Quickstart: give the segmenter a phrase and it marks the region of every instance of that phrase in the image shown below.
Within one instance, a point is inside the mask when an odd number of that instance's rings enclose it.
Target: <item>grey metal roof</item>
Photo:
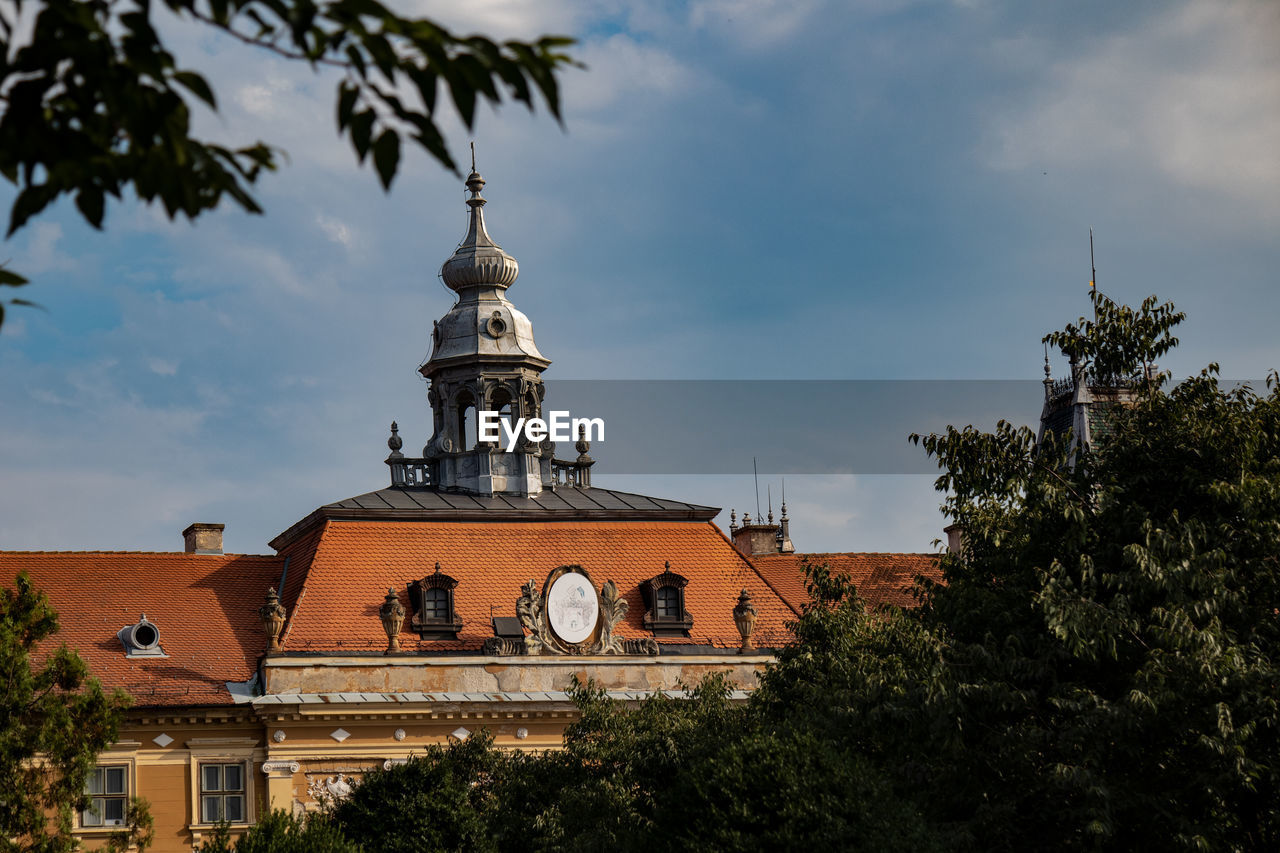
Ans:
[[[635,521],[709,521],[718,514],[719,508],[601,488],[561,486],[554,491],[547,490],[536,496],[490,495],[443,491],[428,487],[389,487],[322,506],[275,538],[270,544],[278,550],[304,530],[323,519],[409,521],[545,521],[578,520]]]

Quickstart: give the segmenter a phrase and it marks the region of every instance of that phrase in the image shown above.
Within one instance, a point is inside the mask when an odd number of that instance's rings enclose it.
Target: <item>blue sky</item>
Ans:
[[[1270,2],[1061,3],[711,0],[688,2],[477,2],[405,4],[458,29],[512,37],[564,32],[582,40],[575,53],[589,68],[563,74],[565,126],[515,105],[482,113],[470,137],[451,116],[443,120],[457,157],[474,135],[492,235],[522,264],[510,297],[531,318],[552,379],[1040,379],[1040,337],[1087,310],[1088,228],[1096,230],[1099,286],[1113,298],[1135,303],[1154,291],[1189,313],[1167,367],[1182,376],[1216,360],[1227,377],[1259,377],[1280,364],[1274,317],[1280,315],[1280,5]],[[334,81],[175,22],[165,26],[181,59],[210,76],[222,110],[199,120],[208,135],[242,144],[261,138],[287,150],[290,163],[259,186],[265,217],[225,209],[189,225],[128,201],[110,208],[104,233],[79,225],[69,205],[55,209],[8,241],[3,257],[34,280],[26,294],[48,310],[13,312],[0,335],[0,548],[172,550],[190,521],[226,522],[227,549],[252,553],[317,505],[384,486],[386,425],[395,417],[411,449],[430,437],[425,385],[414,372],[451,297],[434,275],[466,229],[461,180],[413,153],[389,195],[338,138],[332,120]],[[800,550],[929,550],[943,523],[929,476],[787,475],[794,538]],[[595,450],[597,483],[720,506],[755,509],[748,457],[740,475],[610,475],[608,443]],[[860,439],[816,400],[793,415],[823,425],[833,445]],[[782,475],[769,460],[786,455],[782,436],[755,449],[776,496]],[[718,443],[695,423],[671,441]]]

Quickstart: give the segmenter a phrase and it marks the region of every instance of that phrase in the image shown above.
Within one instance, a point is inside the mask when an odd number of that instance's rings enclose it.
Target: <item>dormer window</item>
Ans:
[[[685,588],[688,583],[686,578],[672,571],[667,561],[664,572],[642,583],[641,589],[647,609],[642,620],[643,627],[653,633],[655,637],[688,637],[694,620],[685,608]]]
[[[410,602],[415,612],[410,624],[412,629],[416,631],[421,639],[456,640],[463,623],[454,610],[454,591],[458,582],[442,572],[441,565],[437,561],[434,573],[408,585]]]

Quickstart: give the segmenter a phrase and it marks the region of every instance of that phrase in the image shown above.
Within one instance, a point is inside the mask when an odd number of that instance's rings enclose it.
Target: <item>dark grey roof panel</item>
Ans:
[[[585,489],[565,488],[554,493],[556,497],[562,500],[565,504],[574,509],[599,509],[603,506],[590,495],[595,489]]]
[[[667,521],[710,521],[720,510],[716,508],[600,488],[579,488],[563,486],[553,492],[546,491],[536,497],[497,495],[491,496],[439,491],[429,488],[386,488],[322,506],[275,538],[270,544],[278,550],[305,530],[326,519],[400,521]]]
[[[618,493],[609,490],[593,488],[589,490],[591,494],[591,498],[600,506],[605,509],[627,510],[632,509],[631,505],[620,497]]]

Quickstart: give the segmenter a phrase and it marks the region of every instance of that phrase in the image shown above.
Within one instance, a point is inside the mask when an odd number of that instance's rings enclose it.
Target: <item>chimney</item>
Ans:
[[[744,514],[742,524],[732,531],[732,541],[735,547],[746,556],[755,556],[778,553],[778,535],[781,529],[775,524],[752,523],[750,514]]]
[[[963,547],[964,529],[960,524],[951,524],[944,528],[944,532],[947,537],[947,548],[949,553],[958,555]]]
[[[223,554],[223,532],[225,528],[225,524],[199,523],[192,523],[183,532],[185,553],[194,554]]]

